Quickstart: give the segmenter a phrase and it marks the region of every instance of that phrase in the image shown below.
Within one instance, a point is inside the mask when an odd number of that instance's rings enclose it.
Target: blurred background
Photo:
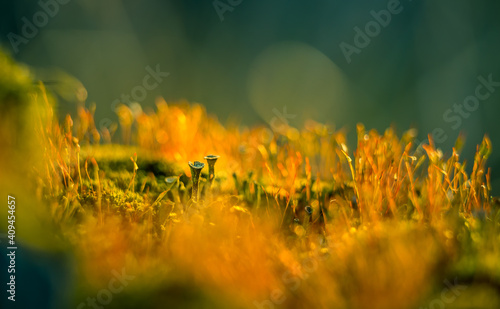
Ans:
[[[399,133],[413,127],[418,129],[420,141],[433,132],[437,146],[449,154],[459,133],[464,132],[468,139],[462,155],[470,161],[484,134],[490,135],[494,149],[491,161],[494,194],[500,194],[500,123],[497,119],[500,109],[500,88],[487,80],[500,81],[500,41],[499,1],[437,1],[428,0],[376,1],[219,0],[214,1],[178,0],[108,1],[86,0],[48,0],[36,1],[18,0],[4,3],[0,15],[0,44],[17,60],[34,67],[38,77],[59,96],[59,116],[76,113],[76,104],[87,96],[87,102],[96,102],[96,121],[99,127],[117,119],[113,110],[118,102],[139,102],[144,110],[153,109],[155,97],[162,96],[168,101],[186,100],[201,103],[223,122],[236,117],[245,125],[266,124],[273,128],[276,119],[300,127],[307,118],[345,128],[349,133],[351,149],[355,146],[355,124],[360,122],[381,132],[393,124]]]

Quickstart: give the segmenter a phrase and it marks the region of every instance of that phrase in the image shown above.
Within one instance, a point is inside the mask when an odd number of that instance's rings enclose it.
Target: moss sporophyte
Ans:
[[[267,126],[226,128],[200,106],[182,102],[169,104],[158,98],[156,111],[151,113],[122,112],[121,131],[128,131],[121,141],[134,145],[104,144],[100,140],[110,141],[115,129],[109,128],[106,139],[100,139],[94,120],[95,107],[78,106],[77,119],[59,123],[54,101],[42,85],[35,88],[22,68],[17,68],[0,53],[0,109],[6,107],[0,114],[0,196],[17,194],[26,201],[21,207],[38,223],[18,227],[42,255],[68,260],[73,268],[99,287],[105,269],[122,269],[122,277],[136,276],[137,285],[146,289],[127,288],[125,298],[141,300],[145,294],[151,304],[179,301],[178,308],[190,307],[193,299],[179,300],[171,291],[196,296],[196,307],[217,308],[407,308],[459,306],[466,303],[475,308],[499,308],[498,282],[500,199],[491,197],[493,174],[486,164],[492,148],[490,138],[484,137],[469,165],[460,159],[463,136],[449,152],[436,148],[431,133],[428,143],[415,143],[417,134],[413,128],[399,136],[391,127],[381,134],[358,125],[356,149],[349,151],[344,130],[330,132],[327,126],[310,120],[303,129],[289,128],[268,142],[261,138]],[[87,295],[90,287],[84,282],[76,282],[73,295]],[[202,174],[205,164],[208,194],[204,195]],[[215,180],[216,154],[221,156]],[[328,294],[318,291],[315,286],[328,287]],[[110,306],[121,307],[120,299],[114,299]],[[218,197],[211,198],[210,182]],[[382,278],[383,284],[373,287]]]
[[[194,161],[194,162],[189,161],[189,165],[191,170],[192,180],[192,199],[194,202],[198,202],[199,198],[199,189],[198,191],[199,185],[199,179],[201,171],[204,167],[204,163],[198,161]]]

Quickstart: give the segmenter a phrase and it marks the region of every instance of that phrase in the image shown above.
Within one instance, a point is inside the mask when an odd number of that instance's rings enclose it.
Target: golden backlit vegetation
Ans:
[[[434,146],[431,138],[424,146],[414,145],[416,132],[412,129],[398,137],[393,128],[381,133],[357,125],[357,149],[347,149],[345,132],[310,120],[302,129],[287,127],[275,133],[264,126],[244,128],[234,124],[222,125],[200,105],[183,102],[172,104],[158,98],[154,111],[145,112],[120,105],[117,110],[119,124],[97,129],[94,119],[95,107],[78,106],[75,118],[68,115],[60,124],[53,110],[53,100],[43,84],[19,81],[27,104],[39,110],[29,125],[34,136],[25,137],[32,146],[26,171],[37,210],[51,226],[44,230],[62,244],[57,248],[75,257],[75,306],[108,285],[111,270],[123,270],[136,277],[105,307],[119,308],[413,308],[443,305],[445,309],[469,306],[492,308],[500,307],[500,209],[498,200],[491,197],[490,171],[485,164],[492,147],[488,136],[479,144],[470,173],[460,156],[462,137],[448,156]],[[9,138],[22,136],[10,122],[2,140],[5,149],[15,149]],[[204,163],[199,179],[199,198],[192,197],[193,181],[189,160],[195,170]],[[8,101],[2,96],[2,120],[11,119]],[[206,158],[209,154],[218,155],[212,179]],[[7,168],[19,160],[13,156],[4,155]]]

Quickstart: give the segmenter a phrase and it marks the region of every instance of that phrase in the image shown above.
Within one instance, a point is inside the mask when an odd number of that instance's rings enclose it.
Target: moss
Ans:
[[[223,127],[199,105],[167,104],[159,99],[155,113],[135,115],[122,106],[120,111],[128,115],[126,141],[136,146],[102,145],[90,111],[82,107],[74,127],[70,116],[63,125],[48,116],[38,131],[40,165],[33,166],[27,174],[38,201],[37,212],[44,213],[57,228],[57,236],[70,244],[68,254],[77,257],[76,268],[83,274],[77,296],[98,294],[110,279],[102,274],[112,269],[124,269],[136,278],[109,307],[124,308],[139,304],[143,307],[249,308],[279,300],[284,308],[412,308],[426,305],[442,290],[444,279],[475,285],[475,278],[481,278],[480,284],[496,287],[500,284],[498,261],[500,257],[500,210],[498,200],[490,196],[490,171],[485,164],[492,147],[486,136],[478,148],[471,173],[467,173],[464,163],[455,151],[447,158],[431,141],[417,152],[407,131],[400,139],[391,128],[382,135],[358,125],[358,146],[353,152],[346,148],[344,131],[328,133],[327,126],[312,122],[302,129],[286,128],[271,139],[262,139],[263,127],[241,129]],[[22,100],[29,87],[18,68],[5,73],[21,76],[13,79],[21,88],[4,83],[4,108],[13,98]],[[199,162],[210,153],[220,154],[215,173],[204,170],[199,175],[199,200],[191,199],[192,177],[203,165]],[[51,97],[47,97],[47,116],[52,113]],[[91,134],[96,138],[78,140]],[[16,98],[9,91],[20,92]]]

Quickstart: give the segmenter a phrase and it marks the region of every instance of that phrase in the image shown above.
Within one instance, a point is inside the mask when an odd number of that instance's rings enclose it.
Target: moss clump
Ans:
[[[93,123],[92,112],[82,107],[75,125],[69,115],[62,125],[52,118],[39,125],[36,137],[41,146],[41,164],[33,167],[28,175],[39,204],[38,211],[47,215],[57,232],[52,233],[70,245],[67,254],[75,257],[78,283],[73,306],[77,306],[89,295],[99,294],[109,282],[111,270],[122,270],[134,277],[107,308],[141,307],[146,308],[183,307],[252,308],[258,306],[293,308],[414,308],[434,302],[444,289],[457,295],[454,304],[481,307],[486,299],[499,303],[490,293],[500,286],[500,274],[497,262],[500,258],[500,211],[497,200],[490,196],[490,170],[485,166],[492,147],[486,136],[478,148],[471,173],[467,173],[459,152],[455,148],[448,157],[431,142],[419,149],[413,145],[414,131],[410,130],[400,137],[391,129],[381,133],[358,126],[358,147],[352,152],[346,146],[345,133],[311,121],[302,129],[288,127],[270,138],[263,138],[264,127],[243,129],[222,126],[199,105],[170,105],[159,99],[156,112],[134,114],[124,106],[119,107],[125,142],[136,146],[104,145]],[[218,153],[217,174],[204,168],[200,160],[210,153]],[[448,284],[456,281],[479,293],[466,293],[462,287]],[[50,103],[42,88],[39,92],[46,101],[50,115]],[[460,295],[469,295],[465,302]]]

